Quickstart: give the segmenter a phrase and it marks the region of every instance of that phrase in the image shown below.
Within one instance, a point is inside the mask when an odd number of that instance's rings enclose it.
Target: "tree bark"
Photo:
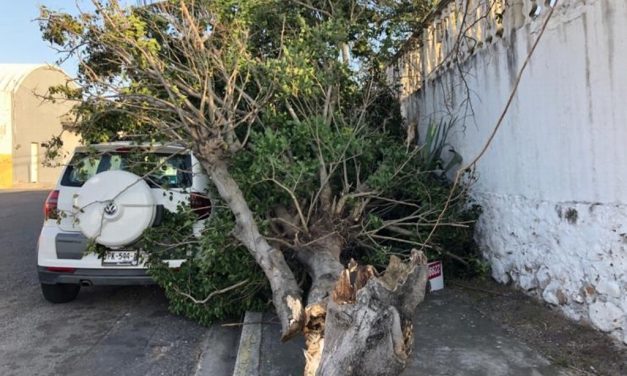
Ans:
[[[326,376],[397,376],[405,367],[412,349],[413,329],[412,319],[417,305],[424,300],[425,291],[428,273],[426,257],[420,252],[413,250],[411,260],[404,265],[397,257],[392,257],[384,275],[377,278],[373,269],[368,267],[359,267],[354,264],[342,272],[332,296],[328,301],[324,326],[322,353],[319,359],[319,365],[309,365],[309,375]]]
[[[312,282],[307,298],[307,303],[305,309],[305,323],[303,332],[306,346],[305,354],[306,362],[304,375],[309,376],[314,376],[322,355],[322,351],[324,347],[324,338],[327,303],[336,283],[344,268],[338,259],[345,241],[340,236],[334,233],[330,233],[320,238],[312,244],[297,251],[296,255],[298,260],[305,265]]]
[[[221,197],[226,203],[235,217],[236,226],[233,232],[234,236],[248,249],[264,272],[271,286],[273,294],[273,302],[282,327],[282,340],[284,341],[301,332],[305,315],[302,304],[302,293],[292,272],[286,262],[281,251],[271,246],[259,231],[252,212],[249,207],[241,190],[230,174],[226,165],[223,161],[209,161],[201,159],[203,166],[209,173],[211,178]]]
[[[337,280],[344,268],[340,262],[339,259],[344,243],[343,239],[338,235],[333,233],[324,236],[310,245],[296,251],[296,258],[305,266],[312,280],[312,284],[307,296],[306,304],[310,305],[324,302],[331,293],[335,286]]]
[[[349,65],[350,63],[350,47],[348,43],[343,43],[341,44],[342,58],[344,64]]]

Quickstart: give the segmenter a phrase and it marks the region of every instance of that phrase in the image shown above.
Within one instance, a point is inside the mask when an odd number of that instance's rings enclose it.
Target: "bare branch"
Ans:
[[[174,290],[179,294],[187,298],[196,304],[205,304],[214,297],[228,292],[236,289],[248,283],[248,279],[244,279],[246,280],[241,281],[230,286],[222,289],[211,292],[208,296],[203,299],[199,300],[195,298],[191,295],[181,291],[176,285],[173,285]]]

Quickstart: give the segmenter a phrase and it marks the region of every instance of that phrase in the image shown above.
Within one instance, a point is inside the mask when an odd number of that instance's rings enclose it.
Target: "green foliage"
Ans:
[[[442,118],[439,123],[430,122],[427,128],[425,138],[421,152],[421,157],[424,163],[432,170],[441,169],[443,176],[460,165],[462,161],[461,155],[455,151],[453,147],[448,143],[449,133],[456,125],[457,119],[454,118],[447,121]],[[445,151],[453,155],[445,166],[442,158]]]
[[[164,290],[169,301],[169,307],[172,312],[184,315],[207,326],[217,320],[238,316],[246,310],[262,310],[266,308],[271,298],[266,278],[245,248],[238,245],[229,234],[233,227],[233,220],[231,214],[223,209],[215,210],[203,232],[198,238],[193,235],[193,226],[197,219],[188,207],[183,206],[175,213],[167,212],[161,225],[147,230],[140,246],[149,252],[148,264],[151,275]],[[240,288],[217,294],[202,304],[193,302],[190,297],[201,301],[211,294],[229,287],[244,282]],[[170,259],[186,259],[179,269],[171,269],[163,262]]]
[[[452,123],[431,126],[424,147],[404,144],[406,130],[397,99],[386,83],[384,65],[412,29],[433,6],[432,0],[297,2],[278,0],[196,0],[174,0],[143,7],[120,9],[116,2],[104,2],[95,14],[74,17],[42,8],[43,38],[80,57],[79,90],[57,89],[55,93],[83,99],[75,109],[78,121],[75,129],[89,142],[106,142],[122,138],[152,142],[174,142],[187,146],[206,161],[224,161],[242,191],[262,233],[288,256],[318,238],[337,233],[345,242],[344,256],[383,267],[391,254],[407,254],[411,248],[425,248],[431,256],[462,260],[462,265],[473,265],[478,253],[472,244],[472,222],[477,212],[467,208],[465,190],[455,191],[444,215],[440,217],[452,187],[443,175],[461,161],[455,153],[451,164],[442,161]],[[201,238],[192,236],[194,219],[187,210],[169,214],[161,227],[148,230],[141,246],[150,251],[151,272],[169,297],[172,310],[204,323],[265,305],[268,301],[268,285],[251,255],[229,235],[234,225],[233,215],[221,206],[208,222]],[[166,268],[162,261],[180,256],[187,260],[177,271]],[[244,287],[217,294],[201,305],[197,301],[246,280]],[[439,217],[441,226],[430,236]]]
[[[322,118],[315,117],[299,122],[277,116],[264,118],[264,128],[252,133],[249,148],[237,154],[232,161],[232,171],[258,216],[259,223],[266,223],[266,213],[271,212],[278,202],[290,206],[293,199],[290,194],[294,194],[300,206],[305,207],[320,185],[319,175],[320,157],[328,161],[341,161],[346,159],[351,162],[331,171],[330,180],[334,191],[342,191],[345,179],[355,184],[359,180],[367,184],[368,188],[377,192],[378,198],[373,198],[367,207],[364,218],[359,219],[360,230],[336,228],[349,240],[344,256],[345,262],[350,258],[374,265],[383,271],[391,254],[407,255],[413,247],[420,248],[429,236],[450,194],[451,185],[444,174],[441,156],[447,149],[446,136],[454,122],[432,127],[429,143],[419,148],[409,148],[402,144],[403,133],[399,132],[400,124],[388,97],[387,110],[372,108],[373,119],[389,119],[386,127],[377,126],[382,121],[376,121],[362,128],[327,126]],[[464,187],[457,189],[441,222],[425,250],[430,259],[445,259],[448,269],[462,275],[473,275],[482,273],[481,257],[473,241],[474,223],[480,212],[479,208],[467,205],[466,191]],[[356,206],[359,200],[348,201],[350,207]],[[392,222],[401,229],[391,229]],[[455,159],[458,165],[462,159]]]

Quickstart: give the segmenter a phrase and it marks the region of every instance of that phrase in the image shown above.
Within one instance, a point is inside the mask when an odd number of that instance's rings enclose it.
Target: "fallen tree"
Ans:
[[[397,375],[402,371],[410,354],[414,310],[424,297],[427,274],[425,251],[438,251],[438,236],[425,243],[450,192],[444,179],[433,171],[439,167],[430,152],[442,148],[404,143],[406,137],[397,102],[382,73],[383,48],[392,36],[396,13],[393,1],[375,5],[352,1],[333,2],[283,1],[179,1],[164,1],[133,8],[122,8],[116,1],[94,2],[95,11],[74,16],[43,9],[41,20],[44,37],[79,59],[78,89],[56,88],[53,94],[63,93],[82,101],[75,110],[78,119],[75,128],[86,140],[110,140],[119,135],[142,142],[176,142],[192,150],[212,179],[222,207],[222,219],[232,224],[230,232],[216,235],[233,238],[248,251],[266,277],[285,340],[303,332],[306,339],[306,375]],[[461,221],[464,191],[452,194],[451,208],[441,226],[455,229],[468,227]],[[299,283],[291,263],[301,264],[309,279]],[[351,258],[374,261],[374,266],[343,265]],[[406,256],[403,262],[393,253]]]

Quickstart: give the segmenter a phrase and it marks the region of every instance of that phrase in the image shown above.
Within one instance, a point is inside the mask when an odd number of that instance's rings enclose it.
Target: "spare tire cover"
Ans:
[[[139,238],[147,227],[151,225],[154,219],[156,210],[155,202],[150,187],[141,177],[126,171],[107,171],[95,175],[86,181],[79,191],[75,201],[76,215],[81,232],[88,238],[108,247],[118,247],[130,244]]]

